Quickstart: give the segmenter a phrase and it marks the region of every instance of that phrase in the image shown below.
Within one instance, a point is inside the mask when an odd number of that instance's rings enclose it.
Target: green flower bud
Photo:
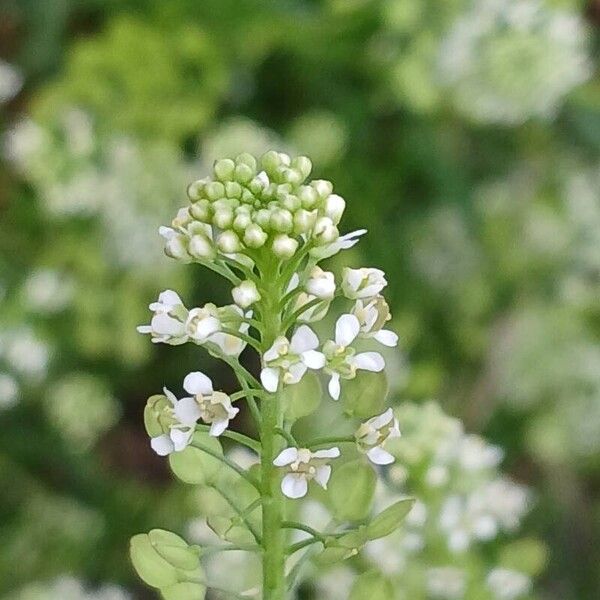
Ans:
[[[195,203],[190,207],[190,213],[193,218],[204,223],[209,223],[211,220],[212,211],[210,203],[207,199],[202,199]]]
[[[225,193],[228,198],[240,199],[242,195],[242,186],[236,181],[227,181],[225,184]]]
[[[248,184],[252,180],[255,175],[255,171],[251,167],[244,163],[236,164],[235,171],[235,180],[241,184]]]
[[[246,212],[247,213],[240,213],[235,216],[233,223],[233,228],[239,233],[243,233],[246,229],[252,222],[250,214]]]
[[[189,256],[187,246],[187,238],[182,234],[175,234],[166,241],[164,251],[166,255],[177,260],[189,260]]]
[[[283,181],[294,186],[299,185],[303,180],[302,174],[298,170],[291,168],[287,168],[282,170],[281,174]]]
[[[319,196],[317,192],[313,187],[309,186],[301,186],[297,192],[297,195],[300,200],[301,204],[303,208],[309,210],[315,207],[319,202]]]
[[[282,198],[280,202],[282,207],[293,213],[301,207],[301,203],[298,197],[294,195],[290,194],[285,194]]]
[[[345,209],[346,203],[343,198],[336,194],[332,194],[326,198],[323,208],[325,215],[330,218],[335,225],[339,223]]]
[[[298,247],[298,241],[285,234],[279,234],[273,239],[272,248],[276,256],[286,259],[291,258],[295,253]]]
[[[214,212],[220,209],[227,209],[232,211],[239,207],[240,203],[238,199],[232,198],[222,197],[224,198],[220,198],[212,203],[212,208]]]
[[[270,230],[271,211],[267,209],[259,209],[254,215],[254,222],[260,226],[263,230],[268,231]]]
[[[304,181],[310,174],[312,170],[312,162],[308,157],[304,156],[298,156],[292,160],[292,167],[296,169],[301,175]]]
[[[324,200],[330,195],[331,195],[333,191],[333,187],[332,183],[326,180],[313,180],[310,184],[315,190],[321,199]]]
[[[300,209],[295,212],[294,217],[294,233],[299,234],[306,234],[314,228],[318,215],[316,210],[310,211],[310,212],[304,209]]]
[[[273,173],[275,173],[281,164],[281,160],[278,152],[272,150],[265,153],[261,158],[261,162],[262,166],[266,172],[270,175]]]
[[[243,164],[247,166],[255,173],[257,169],[257,162],[254,156],[248,153],[242,153],[236,157],[235,161],[236,165],[241,165]]]
[[[229,254],[241,251],[241,244],[239,239],[237,235],[234,231],[228,230],[220,234],[217,240],[217,245],[220,251],[226,254]]]
[[[253,223],[248,226],[245,231],[243,239],[246,246],[253,248],[259,248],[263,246],[266,242],[268,236],[258,224]]]
[[[288,233],[292,231],[293,227],[293,216],[289,211],[284,209],[279,208],[274,210],[271,214],[270,219],[270,224],[273,230],[279,232],[284,233]]]
[[[235,168],[235,164],[233,160],[225,158],[220,160],[216,161],[214,165],[214,172],[217,178],[223,182],[232,180]]]
[[[216,255],[216,251],[212,242],[205,235],[197,234],[190,238],[188,250],[190,255],[196,258],[205,260],[214,258]]]
[[[227,229],[232,225],[234,217],[232,209],[220,208],[215,211],[212,221],[212,223],[221,229]]]
[[[151,438],[160,436],[165,433],[169,432],[170,428],[175,422],[172,411],[172,406],[166,396],[162,395],[152,395],[147,401],[144,411],[144,423],[146,431]]]
[[[214,201],[225,196],[225,187],[221,182],[217,181],[212,181],[207,183],[205,187],[205,193],[209,200]]]
[[[252,205],[256,202],[256,198],[255,197],[250,190],[246,189],[243,189],[241,198],[241,202]]]
[[[203,178],[192,183],[188,186],[187,190],[187,194],[191,201],[195,202],[202,199],[206,184],[210,181],[208,178]]]

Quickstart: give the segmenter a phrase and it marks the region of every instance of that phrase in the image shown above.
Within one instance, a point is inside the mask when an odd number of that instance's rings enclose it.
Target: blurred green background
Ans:
[[[173,482],[163,461],[152,454],[141,420],[145,398],[199,366],[227,383],[229,375],[193,349],[152,347],[134,328],[147,320],[147,306],[163,288],[176,288],[193,306],[209,300],[228,302],[228,289],[206,272],[165,259],[156,230],[184,204],[186,183],[205,175],[215,158],[275,148],[312,157],[316,176],[331,179],[348,202],[344,231],[366,226],[370,233],[352,258],[387,271],[394,329],[402,336],[393,381],[395,402],[426,406],[431,399],[505,452],[504,471],[531,490],[534,501],[521,533],[544,542],[548,559],[536,582],[536,597],[551,600],[596,600],[600,595],[600,86],[596,71],[600,6],[592,0],[202,0],[1,0],[0,5],[0,303],[0,597],[13,600],[153,598],[137,581],[126,557],[129,536],[157,525],[182,532],[198,511],[187,489]],[[482,543],[472,553],[485,559],[489,551]],[[422,598],[449,598],[429,589]]]

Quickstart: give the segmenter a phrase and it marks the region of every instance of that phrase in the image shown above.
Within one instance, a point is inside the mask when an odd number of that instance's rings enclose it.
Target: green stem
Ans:
[[[261,350],[258,341],[249,335],[234,329],[224,328],[221,329],[221,333],[227,334],[237,338],[245,342],[258,352]]]
[[[250,507],[244,509],[240,508],[234,498],[230,496],[228,491],[221,486],[215,484],[213,487],[231,507],[235,511],[239,518],[245,525],[253,536],[257,544],[261,544],[261,537],[259,533],[250,522],[248,518],[249,513],[247,512]]]
[[[220,435],[233,440],[249,448],[260,455],[261,447],[260,442],[249,437],[241,433],[227,429]],[[210,427],[206,425],[197,425],[197,429],[203,431],[209,431]]]
[[[281,437],[286,440],[288,444],[292,447],[298,447],[298,444],[292,434],[288,432],[283,428],[278,427],[275,432]]]
[[[307,444],[306,447],[310,449],[313,449],[332,444],[351,443],[356,443],[356,439],[352,436],[334,436],[330,437],[325,437],[316,439]]]
[[[285,332],[297,322],[299,317],[307,311],[316,306],[322,303],[328,301],[319,298],[315,298],[302,306],[289,316],[286,320],[283,327],[283,331]]]
[[[309,526],[299,522],[291,521],[282,521],[282,527],[286,529],[294,529],[305,532],[317,539],[324,542],[326,538],[326,536],[315,529]]]

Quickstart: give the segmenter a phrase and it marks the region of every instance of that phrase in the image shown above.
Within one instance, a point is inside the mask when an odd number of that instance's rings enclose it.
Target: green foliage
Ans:
[[[365,573],[358,577],[352,588],[349,600],[390,600],[394,594],[394,589],[392,583],[380,573],[373,571]]]
[[[359,418],[365,418],[370,417],[382,411],[388,394],[389,386],[385,372],[376,373],[370,372],[360,372],[355,379],[343,382],[342,393],[342,401],[344,410],[348,416]]]
[[[285,388],[282,395],[283,410],[285,419],[292,422],[298,419],[309,415],[316,411],[320,404],[323,391],[318,377],[314,373],[309,373],[302,378],[299,384]]]
[[[169,457],[169,464],[174,474],[181,480],[186,483],[198,485],[210,485],[215,482],[219,475],[220,471],[223,467],[223,463],[213,456],[193,446],[189,446],[182,451],[173,453]],[[221,445],[217,438],[211,436],[207,433],[198,431],[194,435],[194,442],[197,442],[199,446],[207,448],[222,456],[222,450]]]
[[[336,469],[333,474],[328,489],[328,495],[334,515],[341,521],[361,521],[369,514],[375,491],[377,480],[374,470],[368,465],[361,461],[351,461]]]

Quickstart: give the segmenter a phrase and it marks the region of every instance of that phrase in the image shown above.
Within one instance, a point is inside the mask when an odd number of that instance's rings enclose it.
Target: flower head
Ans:
[[[171,290],[166,290],[159,295],[158,301],[149,305],[150,310],[154,312],[150,325],[142,325],[137,328],[138,332],[151,334],[153,343],[166,343],[172,345],[178,345],[187,342],[189,337],[187,332],[186,325],[189,316],[189,312],[182,302],[177,293]]]
[[[385,324],[391,317],[388,304],[382,296],[378,295],[368,300],[357,299],[351,314],[357,317],[360,324],[360,331],[359,336],[366,338],[373,338],[386,346],[393,347],[397,345],[398,341],[398,337],[396,333],[390,330],[383,329]]]
[[[308,490],[308,481],[314,480],[325,490],[331,475],[331,466],[327,463],[332,459],[340,456],[340,450],[336,447],[313,452],[308,449],[290,447],[285,449],[273,461],[274,466],[285,468],[286,474],[282,479],[281,488],[284,495],[293,499],[304,497]]]
[[[345,296],[350,299],[368,299],[379,294],[387,284],[385,274],[382,270],[374,268],[361,268],[357,269],[345,268],[342,283],[342,289]]]
[[[307,325],[302,325],[296,331],[290,340],[283,336],[277,337],[270,349],[265,352],[263,356],[264,367],[261,372],[261,381],[266,390],[270,392],[276,392],[281,381],[285,384],[294,384],[299,382],[308,368],[319,369],[325,365],[325,356],[316,350],[319,345],[319,341],[315,333]]]
[[[382,371],[385,366],[384,358],[378,352],[370,352],[356,353],[354,348],[350,346],[360,332],[360,324],[356,316],[349,314],[344,314],[337,320],[335,330],[335,339],[327,342],[323,345],[323,350],[326,360],[325,371],[331,375],[328,388],[331,397],[336,400],[340,397],[340,378],[351,379],[355,377],[357,370],[366,370],[376,372]]]
[[[355,437],[358,448],[365,453],[371,462],[377,465],[387,465],[393,463],[395,458],[383,448],[388,439],[400,437],[400,433],[398,421],[395,417],[391,407],[387,411],[380,415],[372,418],[361,424],[355,433]]]

